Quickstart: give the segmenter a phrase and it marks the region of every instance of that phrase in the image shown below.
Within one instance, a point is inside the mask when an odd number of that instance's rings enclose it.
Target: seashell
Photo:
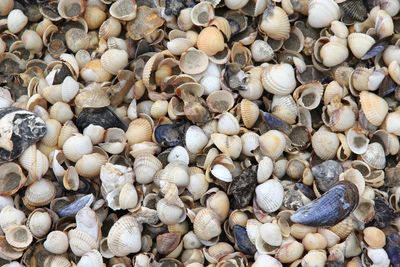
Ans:
[[[303,244],[293,239],[284,239],[281,246],[275,253],[275,258],[279,260],[282,263],[291,263],[302,257],[304,250]]]
[[[211,135],[211,140],[220,151],[229,156],[232,158],[237,158],[239,157],[242,150],[242,145],[240,137],[236,135],[230,136],[223,134],[218,133],[214,133],[212,134]]]
[[[309,2],[308,11],[308,19],[307,21],[310,26],[314,28],[321,28],[329,26],[332,22],[339,19],[341,15],[340,9],[336,2],[332,0],[322,2],[320,1],[314,0]]]
[[[71,109],[71,108],[68,104],[61,102],[57,102],[53,104],[53,105],[50,109],[49,115],[50,113],[50,118],[54,119],[60,122],[60,123],[64,123],[69,120],[72,120],[74,116],[74,114]]]
[[[297,87],[293,94],[294,99],[296,100],[299,105],[307,109],[315,109],[319,104],[322,98],[323,90],[322,84],[318,82],[310,82],[312,83],[307,83]]]
[[[400,60],[400,59],[398,55],[399,49],[399,47],[394,45],[389,45],[383,52],[382,56],[383,60],[388,67],[390,65],[392,61],[397,61],[399,64]]]
[[[379,38],[381,39],[389,36],[393,35],[394,31],[394,25],[392,17],[384,10],[378,10],[374,19],[375,21],[375,29]]]
[[[241,137],[242,145],[242,153],[247,156],[254,156],[253,152],[259,147],[259,135],[253,132],[246,132],[248,133],[244,133]]]
[[[117,0],[111,5],[109,10],[110,14],[110,15],[119,20],[126,21],[130,21],[134,19],[135,19],[137,6],[136,1],[128,0]]]
[[[29,216],[26,224],[28,227],[32,235],[36,238],[41,238],[47,235],[47,234],[50,230],[52,225],[52,219],[48,212],[45,210],[39,209],[35,209]]]
[[[76,163],[75,165],[77,173],[81,176],[90,178],[98,176],[100,173],[101,166],[105,164],[106,163],[108,159],[107,155],[105,155],[101,153],[95,152],[96,153],[87,154],[83,155]]]
[[[7,242],[10,246],[16,249],[22,249],[22,250],[26,248],[30,245],[33,240],[33,237],[31,233],[27,227],[23,225],[11,225],[11,226],[7,228],[5,235]]]
[[[290,25],[288,16],[284,10],[280,7],[272,5],[266,9],[263,14],[262,19],[260,22],[259,29],[269,37],[275,40],[285,40],[289,38],[290,29]]]
[[[13,225],[22,225],[26,218],[25,214],[21,211],[15,208],[11,205],[10,205],[3,207],[0,213],[2,217],[0,217],[0,226],[2,230],[2,231],[6,232],[8,228],[9,227]]]
[[[213,112],[218,113],[222,113],[222,112],[230,110],[233,106],[234,104],[234,100],[232,94],[231,94],[227,91],[223,90],[219,90],[213,92],[208,96],[206,100],[208,108]]]
[[[28,17],[19,9],[14,9],[9,12],[7,18],[7,26],[8,30],[12,33],[17,33],[19,32],[27,25],[28,21]]]
[[[263,154],[273,159],[277,159],[280,155],[281,156],[286,146],[286,139],[284,135],[280,132],[276,130],[271,130],[260,136],[259,141],[260,145],[260,149]]]
[[[306,235],[302,241],[302,243],[304,247],[307,251],[316,250],[320,250],[318,249],[324,250],[327,246],[327,241],[325,237],[319,233],[308,233]]]
[[[30,146],[39,141],[47,132],[44,121],[33,113],[14,107],[0,108],[0,123],[3,125],[0,133],[2,137],[1,139],[0,158],[0,162],[11,161],[18,157]]]
[[[44,248],[48,251],[54,254],[61,254],[65,253],[68,249],[69,245],[68,241],[68,237],[64,232],[60,231],[52,231],[47,235],[46,239],[43,244]]]
[[[158,177],[161,181],[168,182],[174,184],[179,187],[183,187],[188,185],[189,183],[189,179],[188,166],[183,162],[179,161],[175,161],[170,163],[159,173]]]
[[[205,147],[208,142],[208,137],[200,127],[193,125],[187,129],[185,136],[185,142],[187,150],[192,153],[195,154],[199,153]]]
[[[313,226],[331,226],[336,224],[348,216],[357,207],[359,200],[357,187],[353,184],[345,181],[341,181],[325,193],[319,198],[300,208],[291,216],[291,221],[297,223]]]
[[[356,170],[358,169],[349,168],[339,176],[339,180],[345,180],[351,182],[357,186],[359,193],[359,194],[361,197],[364,192],[365,188],[365,183],[364,178],[360,171]]]
[[[375,43],[375,40],[370,36],[366,34],[362,33],[351,33],[348,37],[348,45],[353,55],[360,59],[364,56]]]
[[[285,122],[290,124],[294,123],[297,117],[298,111],[297,105],[292,96],[288,95],[284,96],[274,95],[273,97],[271,106],[272,114]]]
[[[98,125],[90,124],[89,126],[85,127],[85,129],[83,131],[83,135],[88,136],[90,139],[93,145],[97,144],[103,141],[104,139],[105,129],[102,127]]]
[[[189,155],[187,151],[184,147],[180,146],[175,146],[177,147],[172,148],[167,158],[167,159],[169,163],[174,162],[182,162],[187,165],[189,165]]]
[[[348,37],[349,33],[349,31],[347,27],[343,22],[339,21],[332,21],[330,27],[330,29],[334,35],[340,38],[342,38],[344,39]]]
[[[382,146],[378,143],[374,142],[376,143],[372,143],[368,144],[368,147],[365,153],[361,155],[361,157],[365,163],[366,163],[371,167],[375,169],[382,169],[386,166],[386,162],[385,153]]]
[[[124,149],[127,141],[126,138],[125,133],[122,129],[114,127],[112,128],[107,129],[104,139],[104,143],[100,143],[99,146],[105,150],[107,152],[111,154],[117,154],[121,153]]]
[[[338,65],[342,63],[347,59],[349,54],[348,50],[346,46],[338,42],[330,41],[322,46],[319,53],[320,53],[320,57],[322,62],[324,66],[328,67],[332,67]]]
[[[129,183],[126,183],[121,189],[119,196],[119,202],[118,200],[121,209],[132,209],[136,207],[138,203],[139,199],[138,193],[133,185]]]
[[[222,134],[231,135],[235,135],[239,133],[240,128],[238,120],[230,113],[228,112],[223,112],[219,118],[217,128],[218,132]]]
[[[398,84],[400,84],[400,66],[398,62],[396,61],[392,61],[390,64],[388,69],[390,77]]]
[[[75,134],[69,138],[64,142],[63,147],[63,152],[67,159],[72,160],[70,161],[77,162],[84,155],[90,154],[93,150],[93,146],[89,137],[81,134]]]
[[[5,196],[10,196],[17,192],[22,186],[24,186],[27,179],[19,165],[14,163],[5,163],[1,165],[0,166],[0,195]]]
[[[112,74],[115,75],[119,72],[117,71],[124,69],[128,64],[128,55],[126,51],[125,50],[115,49],[108,49],[101,57],[101,65],[103,69]]]
[[[68,48],[75,53],[80,50],[82,49],[84,50],[88,48],[90,44],[90,40],[88,35],[84,30],[77,28],[71,28],[65,33],[65,37],[66,43]]]
[[[75,20],[79,17],[81,13],[83,13],[85,8],[84,6],[84,2],[80,0],[76,0],[70,1],[62,0],[58,2],[57,10],[59,14],[62,18]]]
[[[354,72],[352,74],[350,78],[351,79],[349,82],[350,86],[350,90],[355,89],[361,91],[366,90],[373,91],[377,89],[383,80],[385,76],[385,72],[381,69],[378,69],[374,71],[373,69],[361,68],[356,68]]]
[[[388,266],[390,265],[390,261],[388,255],[384,249],[381,249],[367,248],[366,253],[368,255],[368,259],[369,259],[372,265],[384,266]],[[365,256],[365,254],[363,254],[362,257]]]
[[[349,147],[353,153],[358,154],[363,154],[367,151],[369,140],[365,135],[361,132],[354,128],[352,128],[348,130],[346,137]]]
[[[336,152],[339,146],[339,140],[335,133],[330,132],[326,127],[322,126],[311,138],[311,143],[314,150],[314,151],[318,157],[324,160],[332,159],[336,156]]]
[[[266,42],[261,40],[256,40],[252,43],[251,48],[251,55],[253,59],[257,62],[266,62],[271,60],[274,56],[274,52],[270,45]]]
[[[43,178],[34,182],[28,186],[25,192],[25,196],[23,197],[23,201],[26,206],[33,207],[39,207],[44,206],[48,204],[54,199],[56,192],[56,191],[55,187],[53,183],[46,179]]]
[[[220,235],[221,233],[220,220],[219,222],[218,217],[213,210],[206,208],[199,210],[194,219],[193,226],[194,232],[199,239],[202,240],[208,241]]]
[[[208,55],[208,56],[212,56],[216,54],[224,49],[224,38],[221,32],[215,27],[210,26],[203,29],[199,34],[197,40],[197,45],[198,49],[202,51]]]
[[[268,245],[276,247],[276,246],[280,246],[282,242],[282,237],[279,226],[277,224],[271,223],[265,223],[259,227],[259,233],[261,237]]]
[[[203,51],[192,48],[189,48],[187,51],[182,54],[180,59],[179,66],[182,71],[187,74],[198,74],[206,70],[209,63],[209,61],[206,53],[203,52]]]
[[[368,121],[372,124],[376,126],[377,126],[381,125],[386,116],[388,112],[388,106],[385,100],[377,95],[370,92],[364,91],[363,90],[360,94],[360,101],[362,110],[364,113]]]
[[[210,2],[205,2],[203,3],[199,3],[192,8],[190,16],[193,23],[194,24],[198,26],[207,26],[207,25],[214,17],[214,9]]]
[[[61,85],[61,100],[67,103],[68,102],[70,102],[77,94],[79,90],[79,83],[70,76],[67,76],[64,80]]]
[[[95,250],[91,250],[91,251],[85,253],[81,258],[77,264],[77,267],[89,266],[93,267],[98,266],[102,266],[103,264],[103,260],[102,256],[99,251]]]
[[[129,145],[131,145],[139,143],[146,141],[151,141],[152,135],[152,126],[148,120],[141,118],[139,118],[134,120],[129,124],[128,130],[126,132],[126,137]]]
[[[249,100],[245,99],[243,99],[240,104],[240,108],[241,116],[243,122],[245,126],[245,127],[249,128],[253,127],[259,116],[259,108],[256,104]]]
[[[12,0],[8,0],[6,1],[2,1],[0,5],[0,11],[1,9],[0,16],[7,16],[13,8],[14,6],[14,1]]]
[[[370,247],[375,249],[382,248],[384,247],[386,243],[385,236],[384,232],[378,228],[374,227],[368,227],[363,230],[364,237],[363,235],[365,241],[368,245]]]
[[[41,51],[43,48],[43,43],[41,38],[35,31],[29,30],[25,30],[22,35],[21,38],[22,42],[23,41],[25,49],[35,52],[41,52]]]
[[[76,230],[78,229],[73,229],[68,232],[69,246],[74,255],[78,256],[82,256],[87,252],[93,249],[97,249],[98,247],[98,243],[96,239],[95,241],[95,238],[89,234],[82,231]]]
[[[100,59],[94,59],[90,61],[80,70],[80,75],[83,80],[87,82],[105,82],[110,80],[112,76],[112,75],[103,68]]]
[[[319,250],[311,250],[304,256],[301,262],[302,267],[303,266],[307,266],[311,264],[316,267],[324,267],[327,260],[327,256],[325,251]]]
[[[283,189],[282,185],[276,180],[267,180],[267,181],[257,186],[255,190],[256,196],[256,201],[262,210],[269,213],[274,212],[279,209],[283,202],[283,195],[284,197]]]
[[[102,38],[106,40],[111,37],[116,37],[120,34],[121,30],[121,24],[118,19],[115,19],[114,17],[110,17],[102,23],[99,29],[99,38]]]
[[[83,17],[87,24],[89,30],[94,30],[98,29],[107,18],[107,14],[98,6],[87,6],[84,13]]]
[[[162,164],[155,156],[148,154],[144,154],[137,156],[134,162],[133,168],[134,168],[136,175],[136,180],[138,183],[145,184],[150,183],[153,179],[156,172],[162,169]]]
[[[282,64],[274,65],[270,65],[265,68],[262,73],[261,79],[264,89],[273,94],[282,96],[290,94],[294,90],[296,86],[296,82],[293,67],[288,64],[284,63]]]

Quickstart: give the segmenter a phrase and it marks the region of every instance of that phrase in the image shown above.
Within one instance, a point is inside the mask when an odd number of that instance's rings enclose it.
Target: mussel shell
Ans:
[[[391,233],[393,234],[389,234],[386,238],[386,243],[385,247],[384,247],[388,255],[390,260],[394,267],[399,267],[400,265],[400,235],[397,233]]]
[[[339,175],[344,171],[342,166],[339,162],[332,160],[327,160],[320,164],[313,166],[311,170],[314,176],[318,189],[319,189],[324,192],[328,190],[335,184],[339,181]]]
[[[185,134],[187,129],[190,127],[190,123],[185,121],[181,121],[174,124],[163,124],[156,127],[154,132],[154,136],[157,143],[164,147],[171,147],[176,146],[183,145],[184,139]]]
[[[362,0],[348,0],[339,4],[340,9],[344,12],[343,13],[349,17],[354,20],[361,21],[365,20],[367,17],[367,9],[364,4]]]
[[[86,206],[90,206],[94,200],[94,196],[92,194],[88,194],[88,195],[82,197],[67,205],[59,210],[56,211],[59,216],[61,217],[72,216],[76,214],[79,210]]]
[[[234,225],[233,228],[233,232],[236,246],[238,247],[240,251],[247,255],[253,255],[257,252],[256,248],[252,242],[250,240],[247,233],[246,228],[243,227],[239,225]]]
[[[379,228],[384,228],[390,226],[392,220],[396,218],[396,216],[395,212],[386,202],[383,198],[379,197],[378,197],[374,199],[375,205],[374,204],[375,210],[375,214],[373,220],[373,225]]]
[[[3,145],[0,149],[0,163],[7,161],[12,161],[22,154],[29,146],[34,144],[37,142],[46,134],[47,130],[45,122],[39,117],[33,113],[29,112],[25,110],[13,107],[0,108],[0,120],[3,136],[0,137]],[[11,145],[10,150],[4,146],[4,144]],[[6,135],[10,134],[10,136]]]
[[[276,130],[284,132],[286,134],[290,134],[290,133],[292,129],[287,123],[275,116],[268,112],[262,112],[262,122],[264,122],[260,125],[262,126],[261,131],[262,133],[271,130]]]
[[[341,181],[325,193],[319,198],[304,206],[298,209],[290,218],[292,222],[312,226],[332,226],[338,223],[350,215],[351,212],[357,207],[359,200],[359,196],[357,187],[353,183],[345,181]]]
[[[235,208],[243,208],[249,205],[251,202],[255,189],[257,185],[257,175],[256,166],[252,166],[243,170],[239,176],[233,178],[228,193],[233,194],[233,203],[232,203]]]
[[[125,132],[128,128],[127,125],[114,113],[110,107],[102,107],[100,108],[84,108],[79,114],[76,121],[76,125],[81,132],[85,128],[91,124],[95,125],[99,125],[105,129],[112,128],[114,127],[123,129]]]

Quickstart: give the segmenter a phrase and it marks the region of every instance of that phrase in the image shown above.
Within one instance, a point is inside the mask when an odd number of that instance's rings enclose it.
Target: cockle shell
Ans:
[[[308,14],[308,18],[307,22],[309,23],[311,27],[316,28],[321,28],[329,26],[332,21],[339,20],[341,13],[339,7],[334,0],[321,1],[313,0],[309,2]]]
[[[108,49],[101,57],[101,64],[104,69],[105,70],[110,73],[114,75],[116,75],[118,71],[124,69],[128,64],[128,55],[126,51],[125,50],[115,49]]]
[[[375,43],[375,40],[370,36],[366,34],[362,33],[351,33],[348,37],[348,45],[352,53],[358,58],[362,58]]]
[[[279,181],[272,179],[265,182],[257,186],[255,190],[256,197],[256,201],[262,210],[269,213],[273,212],[277,210],[281,207],[283,200],[284,195],[283,188]]]
[[[313,226],[333,226],[347,217],[357,207],[359,200],[358,188],[352,182],[341,181],[329,190],[319,198],[300,208],[291,216],[291,221],[302,224]]]
[[[7,241],[13,248],[18,249],[24,249],[28,247],[33,240],[33,237],[31,233],[28,228],[24,225],[13,225],[9,227],[8,226],[6,233],[5,232],[5,237]]]
[[[362,91],[360,94],[360,99],[361,107],[368,121],[372,124],[376,126],[377,126],[381,125],[385,118],[388,112],[388,105],[386,101],[382,98],[375,94],[367,91]]]
[[[311,138],[312,148],[313,146],[314,151],[317,155],[319,157],[324,160],[331,159],[332,159],[336,156],[336,152],[339,146],[339,140],[335,133],[330,132],[327,128],[323,126],[316,132],[314,134]]]
[[[43,244],[46,249],[47,250],[52,253],[57,254],[62,254],[66,252],[67,251],[69,246],[68,241],[68,237],[64,232],[60,231],[53,231],[48,234],[46,239]]]
[[[50,215],[46,210],[42,209],[35,209],[29,216],[27,221],[27,225],[29,229],[33,236],[37,238],[41,238],[47,235],[47,234],[51,228],[52,224],[52,219]]]
[[[290,25],[288,16],[285,11],[281,8],[277,6],[272,5],[266,9],[263,14],[259,27],[260,30],[273,39],[278,40],[284,40],[289,38],[290,29]]]
[[[204,208],[197,213],[195,218],[193,224],[194,233],[197,235],[199,239],[208,241],[220,235],[221,231],[220,223],[221,223],[218,219],[218,217],[213,210],[206,208]]]
[[[275,65],[269,65],[265,67],[262,73],[262,79],[261,79],[264,89],[271,93],[275,95],[281,95],[281,96],[290,94],[294,90],[296,86],[296,81],[294,73],[294,70],[292,66],[286,63]]]
[[[50,203],[54,198],[56,194],[56,190],[54,184],[50,181],[46,179],[42,178],[42,179],[36,181],[27,187],[26,192],[25,190],[25,195],[23,198],[25,205],[29,205],[29,207],[39,207],[44,206]]]
[[[216,54],[224,49],[224,39],[222,33],[215,27],[206,27],[200,32],[198,37],[197,40],[197,45],[198,49],[202,51],[208,55],[208,56],[212,56]]]
[[[259,140],[261,153],[262,152],[265,156],[271,157],[273,159],[277,159],[283,152],[286,146],[286,139],[284,135],[280,132],[276,130],[271,130],[260,136]]]
[[[7,17],[7,22],[8,30],[13,33],[17,33],[21,31],[26,25],[28,22],[28,17],[19,9],[15,9],[10,12],[9,13]]]

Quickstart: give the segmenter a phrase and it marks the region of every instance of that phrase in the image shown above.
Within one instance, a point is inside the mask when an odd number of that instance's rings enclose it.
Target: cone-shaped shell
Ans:
[[[272,5],[264,11],[259,27],[262,32],[263,32],[273,39],[278,40],[285,40],[289,38],[290,30],[290,25],[288,16],[284,10],[278,6]]]
[[[140,226],[137,222],[135,218],[131,216],[123,216],[112,226],[109,232],[107,241],[110,251],[116,256],[122,257],[123,256],[140,251],[141,247],[141,231]]]
[[[198,49],[204,52],[209,56],[213,56],[224,49],[225,42],[224,44],[224,38],[221,32],[215,27],[210,26],[203,29],[199,34],[197,40],[197,45]]]
[[[360,96],[360,101],[362,110],[365,116],[370,123],[376,126],[380,126],[384,120],[388,112],[388,106],[387,102],[376,94],[366,91],[362,91],[359,96]]]
[[[264,69],[262,73],[262,77],[261,81],[265,90],[275,95],[286,95],[290,94],[294,90],[296,86],[296,82],[294,70],[291,65],[286,63],[274,65],[269,65]]]
[[[298,209],[290,218],[292,222],[298,223],[311,226],[333,226],[349,216],[357,206],[359,201],[359,195],[357,187],[352,182],[342,181],[325,193],[319,198],[304,206]]]

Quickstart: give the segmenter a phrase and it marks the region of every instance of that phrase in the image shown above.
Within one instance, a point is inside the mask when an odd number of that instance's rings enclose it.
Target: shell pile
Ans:
[[[312,267],[400,267],[400,0],[48,0],[0,0],[0,266],[73,267]]]

